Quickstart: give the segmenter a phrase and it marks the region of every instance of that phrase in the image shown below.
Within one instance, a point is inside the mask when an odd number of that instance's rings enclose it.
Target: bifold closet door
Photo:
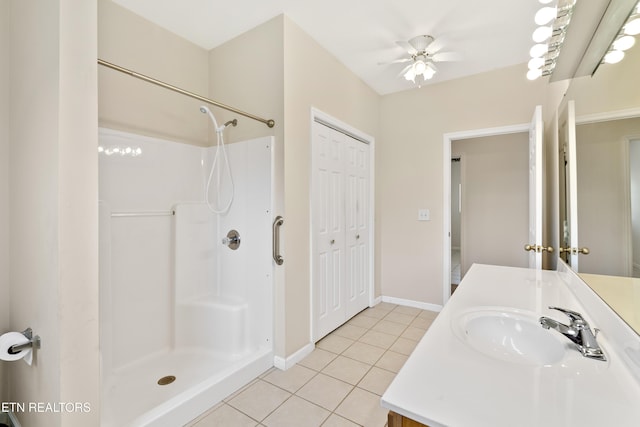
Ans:
[[[312,281],[314,324],[314,338],[318,340],[341,325],[353,315],[367,307],[369,300],[369,202],[369,154],[367,145],[324,125],[314,122],[312,148],[312,208],[313,276]]]

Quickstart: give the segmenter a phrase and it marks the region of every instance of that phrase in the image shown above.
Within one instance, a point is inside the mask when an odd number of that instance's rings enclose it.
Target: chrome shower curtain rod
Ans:
[[[218,107],[241,115],[246,117],[266,124],[269,128],[273,128],[275,124],[274,119],[265,119],[224,104],[196,94],[147,76],[103,60],[98,58],[97,60],[98,64],[137,78],[145,81],[193,98]]]

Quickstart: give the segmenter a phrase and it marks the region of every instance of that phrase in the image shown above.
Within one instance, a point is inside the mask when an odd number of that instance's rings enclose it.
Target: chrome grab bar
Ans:
[[[274,221],[272,226],[273,238],[273,259],[277,265],[283,265],[284,261],[283,257],[279,254],[280,250],[280,228],[283,224],[284,220],[282,216],[277,216]]]

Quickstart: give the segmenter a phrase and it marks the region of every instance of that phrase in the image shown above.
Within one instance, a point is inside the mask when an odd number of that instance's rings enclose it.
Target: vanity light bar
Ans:
[[[536,44],[531,48],[530,53],[531,59],[528,64],[527,79],[534,80],[542,76],[547,76],[552,74],[559,56],[572,15],[576,0],[557,0],[556,6],[553,6],[554,1],[546,0],[539,0],[541,4],[545,5],[535,15],[534,20],[539,27],[533,32],[532,39]]]

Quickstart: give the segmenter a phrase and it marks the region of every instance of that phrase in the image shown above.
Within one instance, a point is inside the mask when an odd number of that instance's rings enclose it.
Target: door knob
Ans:
[[[560,248],[559,251],[560,253],[564,253],[581,254],[588,255],[590,252],[589,248],[585,247],[581,248],[576,248],[569,247],[565,248]]]
[[[335,239],[332,239],[330,242],[331,245],[335,244]]]
[[[360,237],[360,236],[358,233],[355,237],[357,238],[355,239],[359,239]]]
[[[553,247],[549,246],[550,247],[546,247],[538,245],[532,245],[528,244],[524,246],[525,251],[533,251],[537,253],[540,253],[545,251],[549,253],[553,253],[554,251]]]

